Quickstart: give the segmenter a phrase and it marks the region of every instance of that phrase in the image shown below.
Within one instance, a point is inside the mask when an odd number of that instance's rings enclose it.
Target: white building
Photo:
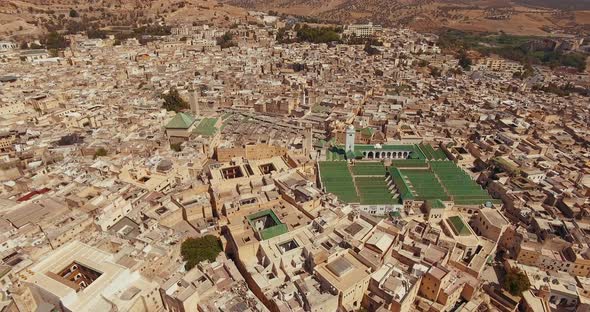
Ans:
[[[18,46],[16,43],[8,41],[0,41],[0,51],[13,50],[18,48]]]
[[[345,151],[348,152],[354,152],[355,142],[355,129],[353,125],[349,125],[351,126],[347,127],[346,132]]]
[[[36,264],[30,267],[22,278],[23,284],[29,287],[30,293],[30,300],[24,300],[29,304],[29,308],[33,311],[38,307],[48,307],[52,306],[51,310],[78,311],[161,311],[162,305],[158,283],[147,279],[138,272],[129,269],[117,263],[115,255],[77,241],[72,242],[53,251]]]
[[[371,21],[367,24],[362,24],[348,25],[344,30],[344,34],[346,35],[350,35],[358,37],[371,37],[375,36],[383,30],[382,26],[378,25],[373,25]]]

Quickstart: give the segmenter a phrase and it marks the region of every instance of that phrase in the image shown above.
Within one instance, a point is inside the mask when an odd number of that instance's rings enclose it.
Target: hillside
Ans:
[[[99,29],[110,26],[136,26],[164,22],[168,25],[173,25],[186,22],[201,22],[218,25],[234,23],[237,18],[245,18],[247,14],[245,9],[211,0],[90,0],[86,1],[66,0],[2,0],[0,4],[0,38],[4,37],[16,39],[36,37],[48,31],[82,27],[86,28]]]
[[[308,16],[326,20],[346,23],[371,21],[388,26],[401,25],[408,26],[418,30],[432,31],[442,28],[453,28],[463,30],[502,32],[525,35],[546,35],[557,32],[579,33],[583,31],[587,33],[590,29],[590,0],[519,0],[515,1],[501,0],[477,0],[473,1],[461,0],[332,0],[324,1],[304,0],[223,0],[230,4],[246,8],[267,11],[272,10],[284,14]]]

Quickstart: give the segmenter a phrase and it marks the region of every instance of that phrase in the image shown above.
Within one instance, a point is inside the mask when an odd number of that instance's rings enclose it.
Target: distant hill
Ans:
[[[98,29],[109,26],[136,26],[164,22],[168,24],[199,22],[214,24],[228,25],[235,22],[237,17],[244,17],[248,14],[245,9],[221,3],[214,0],[74,0],[0,0],[0,38],[11,38],[15,39],[37,37],[48,31],[62,29],[66,26],[75,27],[85,27],[89,25]]]
[[[548,8],[568,10],[590,10],[590,0],[517,0],[516,3],[523,5],[542,7]]]
[[[568,30],[575,33],[588,32],[590,24],[590,0],[430,0],[329,0],[325,1],[315,0],[221,0],[227,3],[245,8],[266,11],[274,11],[285,14],[307,16],[329,21],[334,21],[346,23],[371,21],[388,26],[399,25],[409,26],[418,30],[435,30],[443,28],[453,28],[465,30],[498,32],[502,31],[515,34],[538,35],[546,35],[550,32]]]

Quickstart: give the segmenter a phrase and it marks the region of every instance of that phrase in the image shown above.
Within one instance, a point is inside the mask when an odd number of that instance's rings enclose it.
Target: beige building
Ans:
[[[243,158],[251,160],[257,160],[279,156],[283,156],[287,154],[287,148],[283,147],[265,144],[247,144],[240,147],[227,147],[219,146],[215,148],[216,157],[218,161],[227,162],[235,158]]]
[[[330,257],[327,262],[319,265],[315,269],[315,273],[323,284],[332,292],[338,294],[339,298],[339,303],[342,308],[350,311],[360,309],[364,294],[368,288],[370,279],[369,268],[367,267],[357,259],[353,255],[351,251],[345,251],[340,254],[335,254]]]
[[[179,312],[184,312],[195,311],[201,298],[206,296],[215,292],[214,284],[207,278],[205,274],[198,269],[198,267],[195,267],[185,274],[176,273],[163,283],[160,289],[160,294],[162,298],[163,304],[166,311]]]
[[[517,263],[537,267],[543,270],[553,270],[566,272],[575,276],[590,277],[590,258],[588,255],[588,250],[584,251],[580,251],[573,248],[567,244],[555,244],[551,241],[549,241],[543,245],[543,244],[532,242],[523,242],[518,247],[516,259]]]
[[[74,241],[52,252],[20,275],[24,285],[31,290],[32,299],[24,300],[39,306],[44,306],[63,311],[109,311],[113,310],[124,311],[137,311],[154,312],[162,309],[162,303],[158,292],[159,284],[143,277],[139,272],[133,271],[117,263],[113,254],[104,251],[77,241]]]
[[[474,218],[472,222],[472,227],[477,234],[481,236],[485,237],[495,242],[498,242],[510,223],[509,222],[504,215],[495,209],[489,208],[484,208],[480,210],[479,209],[478,213]]]
[[[441,304],[444,307],[438,311],[444,311],[455,304],[459,298],[470,300],[475,292],[475,287],[478,282],[474,277],[454,269],[448,269],[434,265],[422,278],[422,280],[419,291],[419,295],[435,303]]]
[[[22,102],[14,102],[12,103],[0,103],[0,113],[2,116],[19,114],[23,113],[27,111],[25,104]]]
[[[370,311],[374,311],[378,309],[386,309],[393,312],[409,312],[414,311],[414,304],[417,297],[421,282],[421,278],[415,275],[419,270],[409,273],[405,269],[409,268],[399,263],[386,263],[371,275],[371,280],[369,286],[369,293],[365,298],[365,302],[364,306]],[[416,268],[422,268],[426,269],[426,266],[416,265]]]

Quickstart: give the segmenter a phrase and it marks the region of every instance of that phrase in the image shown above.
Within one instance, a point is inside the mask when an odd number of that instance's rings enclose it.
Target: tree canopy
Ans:
[[[169,111],[173,111],[178,112],[184,109],[186,109],[190,108],[189,103],[182,98],[179,94],[178,90],[175,88],[171,88],[168,93],[160,95],[163,100],[164,98],[164,103],[162,107]]]
[[[337,33],[341,30],[336,28],[330,27],[311,27],[305,23],[301,27],[298,23],[296,26],[297,38],[301,41],[309,42],[314,43],[321,43],[336,42],[340,41],[340,35]]]
[[[504,281],[504,289],[508,291],[511,294],[515,296],[520,296],[523,292],[528,290],[531,286],[527,276],[522,272],[518,270],[514,269],[506,273]]]
[[[217,45],[219,45],[222,49],[232,47],[237,46],[237,45],[233,39],[233,35],[228,30],[223,36],[219,37],[216,39]]]
[[[98,148],[95,152],[94,156],[95,158],[98,157],[106,156],[108,153],[106,149],[102,147]]]
[[[79,17],[79,13],[75,10],[74,9],[70,9],[69,14],[69,15],[71,18],[75,18]]]
[[[218,238],[212,235],[207,235],[200,238],[189,238],[182,243],[181,248],[181,254],[185,262],[186,260],[185,269],[188,270],[194,268],[199,262],[207,260],[213,262],[222,250],[221,242]]]
[[[459,60],[458,64],[465,70],[470,70],[472,64],[472,60],[469,58],[465,52],[461,52],[459,56]]]

